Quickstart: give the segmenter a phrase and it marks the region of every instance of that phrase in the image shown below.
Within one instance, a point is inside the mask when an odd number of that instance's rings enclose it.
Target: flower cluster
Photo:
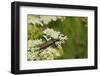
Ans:
[[[53,60],[55,57],[60,56],[60,52],[58,51],[56,51],[58,50],[52,47],[49,47],[45,49],[41,50],[39,50],[38,49],[40,48],[36,46],[38,46],[39,45],[43,43],[43,42],[40,41],[42,40],[28,40],[28,60]],[[37,50],[36,52],[37,49],[38,51]]]
[[[47,24],[52,21],[56,21],[57,19],[61,19],[61,22],[64,18],[65,17],[53,16],[30,16],[32,15],[28,16],[28,23],[31,23],[35,25],[36,24],[41,24],[39,25],[43,26],[43,24]]]
[[[43,31],[44,35],[43,36],[47,41],[53,38],[54,39],[59,39],[59,41],[57,42],[55,42],[55,44],[60,46],[63,42],[64,44],[64,41],[68,39],[67,36],[65,36],[61,33],[49,28],[48,28]]]
[[[39,52],[35,50],[38,50],[39,49],[38,45],[44,44],[43,43],[42,39],[38,39],[36,40],[28,40],[28,56],[27,54],[28,60],[40,60],[40,57],[38,55]]]
[[[58,50],[52,47],[50,47],[46,48],[45,50],[42,50],[44,51],[40,53],[40,55],[42,58],[42,60],[53,60],[55,57],[60,56],[60,52],[58,51],[56,51]]]
[[[32,48],[37,49],[37,48],[35,47],[43,43],[42,39],[38,39],[36,40],[28,40],[28,50],[30,50],[31,48],[34,49]]]
[[[44,30],[43,33],[44,35],[43,36],[46,40],[46,42],[41,39],[33,40],[28,40],[28,60],[53,60],[55,58],[60,56],[61,55],[59,51],[58,50],[58,49],[62,49],[61,44],[64,43],[65,40],[67,40],[67,36],[65,36],[59,32],[53,30],[53,29],[48,28]],[[57,45],[57,48],[56,48],[49,46],[46,48],[39,50],[41,47],[38,46],[42,45],[48,41],[52,40],[53,37],[53,39],[57,39],[60,40],[54,43]]]
[[[39,31],[41,29],[43,30],[39,33],[41,33],[41,37],[40,35],[39,39],[35,38],[34,39],[32,38],[28,39],[28,48],[27,57],[28,61],[37,60],[52,60],[59,57],[63,54],[63,50],[61,44],[62,44],[66,41],[64,40],[67,40],[67,36],[66,36],[60,32],[58,31],[53,30],[55,29],[47,28],[48,23],[52,21],[57,21],[57,19],[60,19],[62,21],[66,18],[62,16],[36,16],[38,15],[34,16],[30,15],[28,17],[28,24],[32,24],[30,23],[34,24],[32,26],[39,24],[38,25],[44,26],[43,27],[41,27],[38,29],[38,27],[36,26],[33,28],[36,29],[36,27]],[[55,46],[53,48],[53,45],[57,45]],[[45,26],[42,25],[47,25]],[[46,28],[42,28],[44,27],[45,27]]]
[[[28,23],[31,23],[35,25],[36,24],[41,24],[39,25],[43,26],[42,22],[41,22],[39,17],[37,16],[28,16]]]

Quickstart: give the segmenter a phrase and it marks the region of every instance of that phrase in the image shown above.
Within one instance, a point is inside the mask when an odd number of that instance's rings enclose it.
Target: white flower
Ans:
[[[36,46],[44,43],[42,40],[43,39],[39,39],[35,40],[28,40],[28,50],[30,50],[30,48],[34,47],[34,49],[37,49]]]
[[[46,39],[46,40],[50,40],[50,38],[57,39],[59,39],[58,43],[57,41],[56,44],[60,45],[65,42],[63,41],[68,39],[67,36],[65,36],[59,32],[53,30],[53,29],[48,28],[43,31],[43,32]]]
[[[57,32],[52,29],[48,28],[46,29],[42,32],[46,35],[51,37],[55,39],[58,39],[58,37],[60,33],[61,32]]]
[[[36,51],[30,51],[32,52],[28,51],[28,55],[28,57],[27,55],[29,61],[30,60],[52,60],[57,57],[61,56],[59,51],[56,49],[52,47],[49,47],[43,50],[39,50],[43,52],[38,53],[40,52],[39,51],[35,52]]]
[[[54,21],[58,20],[56,19],[61,19],[62,22],[65,18],[66,17],[60,16],[41,16],[43,15],[39,16],[34,16],[30,15],[29,17],[28,15],[28,23],[31,23],[35,25],[36,24],[41,24],[39,25],[43,26],[43,24],[47,24],[53,20]]]
[[[45,24],[48,24],[51,20],[56,21],[57,19],[57,17],[55,16],[40,16],[40,20]]]
[[[56,49],[52,47],[49,47],[45,49],[40,53],[40,56],[44,59],[49,60],[53,60],[55,57],[60,56],[60,52]]]
[[[35,25],[36,24],[41,24],[39,25],[43,26],[42,22],[41,22],[39,17],[37,16],[28,16],[28,23],[31,23]]]
[[[35,40],[28,40],[28,45],[33,46],[35,46],[43,43],[42,39],[37,39]]]
[[[28,60],[40,60],[40,56],[39,58],[37,52],[31,53],[33,52],[28,52],[28,56],[27,54]]]

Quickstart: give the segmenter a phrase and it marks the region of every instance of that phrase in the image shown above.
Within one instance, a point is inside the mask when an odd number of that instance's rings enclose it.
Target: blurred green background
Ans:
[[[44,23],[45,27],[43,27],[38,24],[37,23],[35,27],[34,24],[30,23],[29,25],[28,23],[28,39],[34,40],[32,39],[37,39],[41,38],[43,33],[42,32],[44,29],[48,27],[49,28],[53,28],[54,30],[62,32],[62,33],[68,37],[68,41],[67,39],[66,42],[63,44],[62,45],[64,54],[58,59],[72,59],[87,58],[88,56],[88,37],[87,39],[88,35],[88,24],[87,26],[88,22],[87,19],[89,18],[85,17],[79,17],[75,16],[77,17],[66,16],[64,20],[62,22],[61,19],[57,19],[57,21],[53,21],[53,20],[46,25]]]

